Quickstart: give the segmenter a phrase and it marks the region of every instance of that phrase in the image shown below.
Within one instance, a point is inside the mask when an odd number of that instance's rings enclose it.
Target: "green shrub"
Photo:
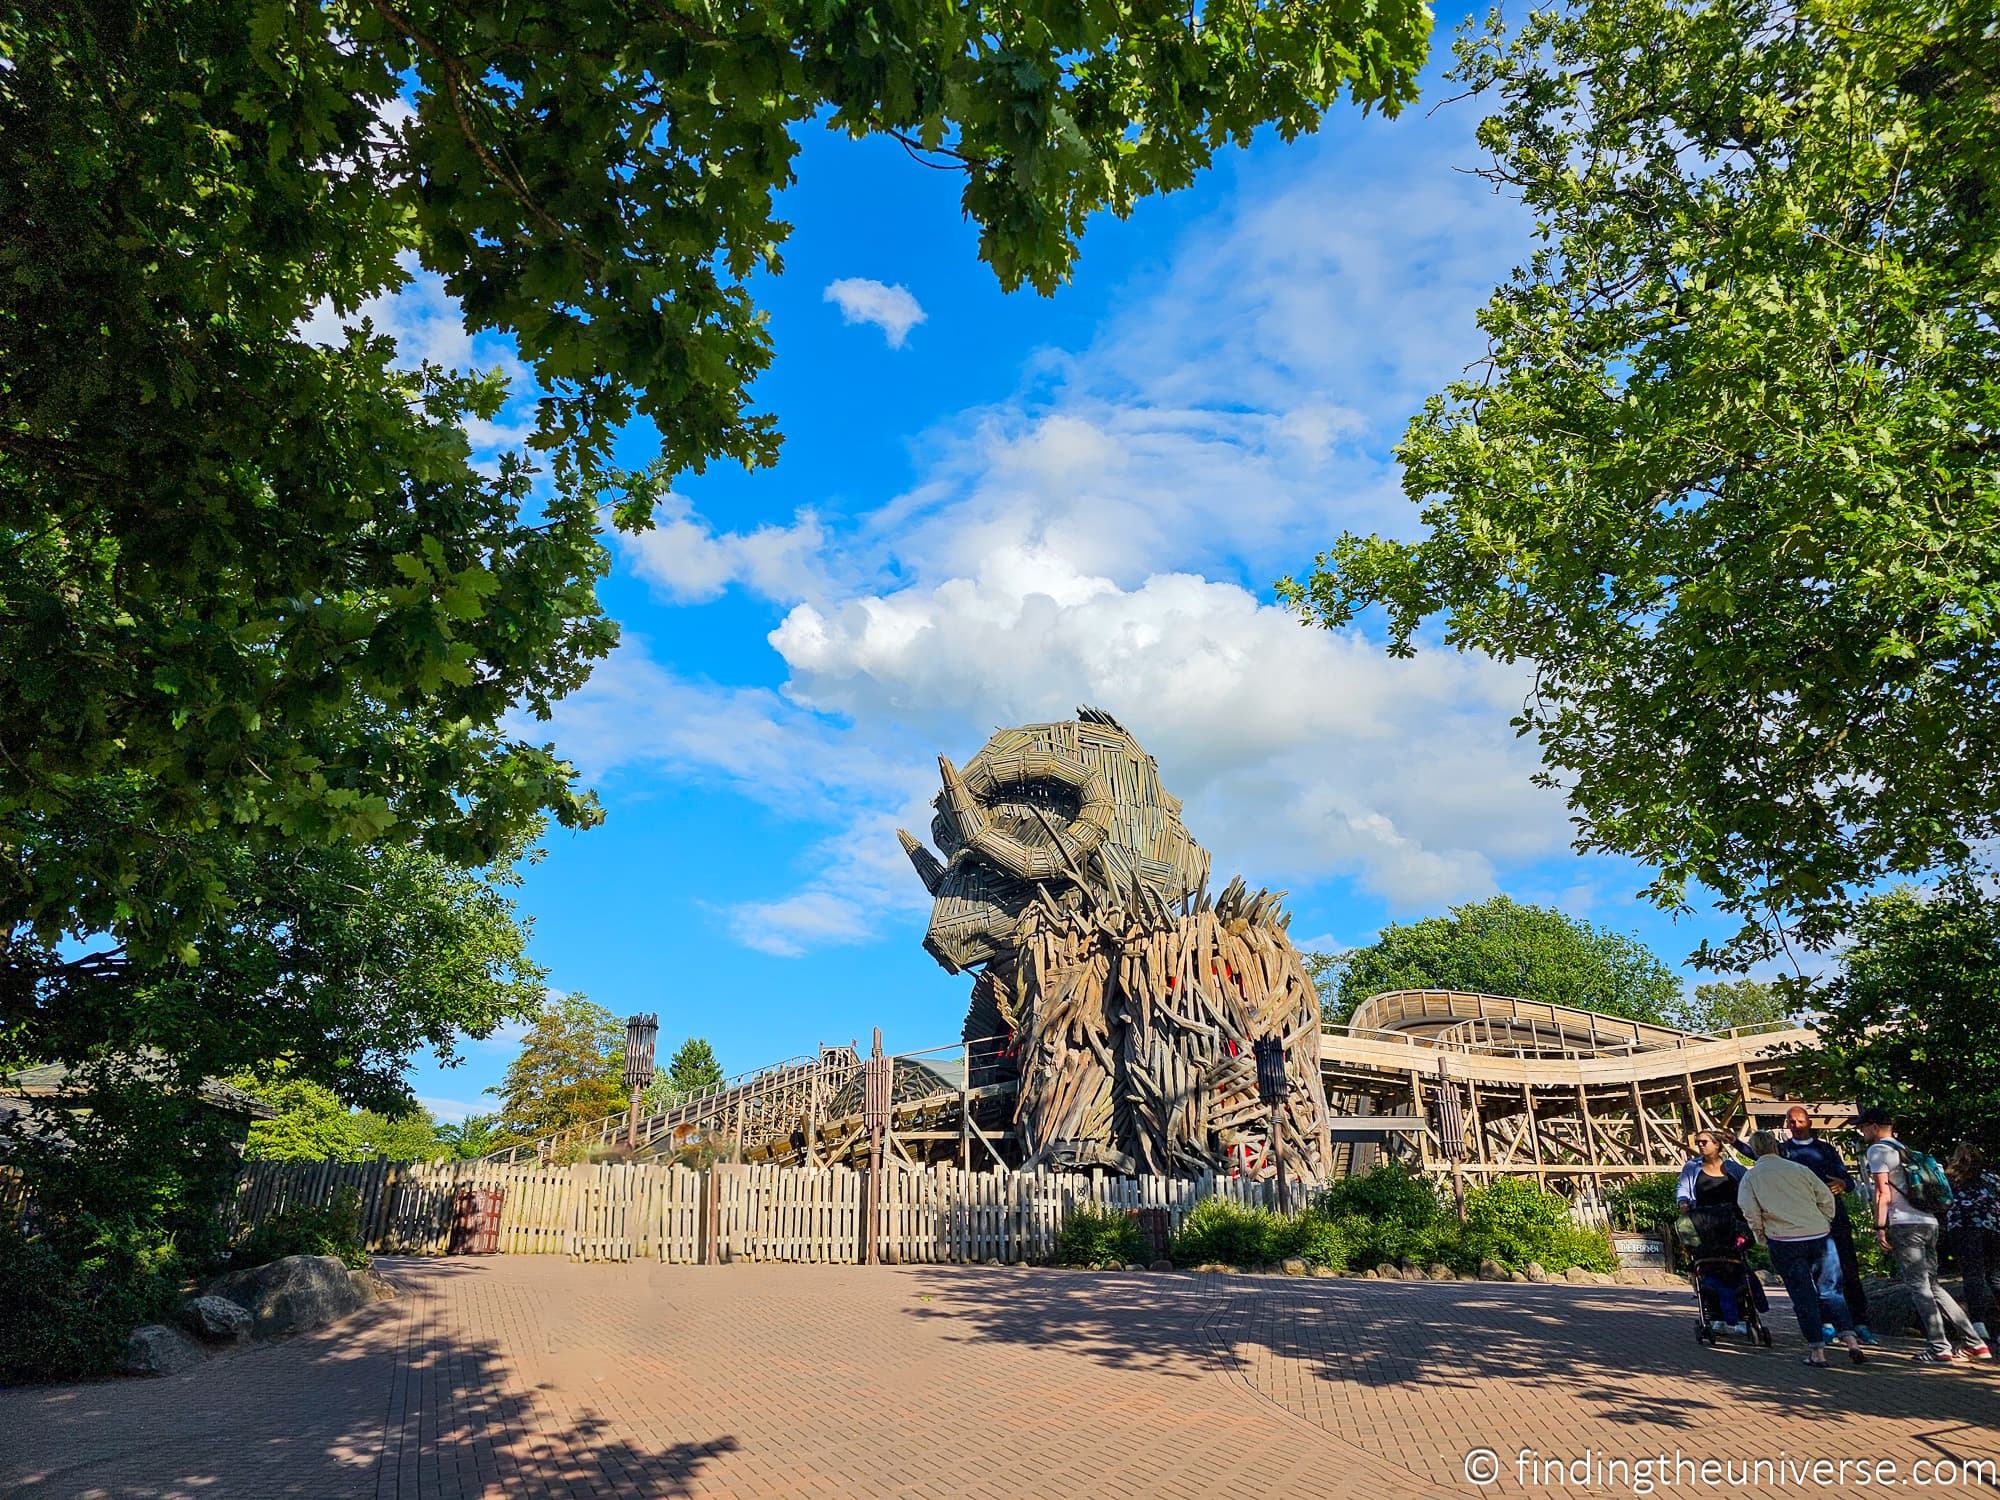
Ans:
[[[61,1245],[48,1238],[29,1238],[12,1229],[0,1230],[0,1380],[71,1379],[114,1371],[131,1328],[167,1317],[184,1288],[185,1270],[173,1241],[138,1219],[99,1220],[78,1216]]]
[[[1521,1178],[1498,1178],[1467,1193],[1463,1256],[1474,1265],[1488,1258],[1511,1270],[1522,1270],[1531,1260],[1554,1272],[1574,1266],[1609,1272],[1617,1266],[1607,1235],[1575,1225],[1566,1199]]]
[[[347,1187],[336,1193],[326,1205],[294,1205],[268,1216],[242,1237],[235,1248],[234,1264],[251,1267],[296,1254],[337,1256],[351,1269],[365,1268],[368,1262],[361,1230],[359,1195]]]
[[[1427,1177],[1399,1162],[1386,1162],[1363,1174],[1345,1178],[1319,1191],[1313,1206],[1335,1218],[1352,1215],[1418,1229],[1436,1223],[1446,1212],[1436,1185]]]
[[[1146,1240],[1136,1217],[1087,1203],[1076,1206],[1064,1221],[1057,1235],[1055,1255],[1058,1264],[1066,1266],[1102,1266],[1113,1262],[1128,1265],[1144,1262],[1148,1252]]]
[[[1247,1207],[1214,1197],[1195,1204],[1171,1242],[1169,1254],[1177,1266],[1213,1263],[1246,1266],[1268,1263],[1289,1253],[1280,1238],[1281,1218],[1268,1210]]]
[[[1606,1206],[1612,1223],[1619,1228],[1637,1233],[1658,1234],[1677,1216],[1677,1177],[1671,1174],[1655,1174],[1636,1178],[1614,1185],[1605,1191]]]

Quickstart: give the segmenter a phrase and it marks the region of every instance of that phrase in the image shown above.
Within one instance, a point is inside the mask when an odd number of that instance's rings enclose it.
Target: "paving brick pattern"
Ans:
[[[1796,1347],[1711,1353],[1694,1345],[1686,1299],[1648,1290],[1070,1273],[993,1268],[577,1265],[552,1257],[385,1264],[406,1294],[326,1331],[220,1357],[176,1378],[0,1392],[0,1492],[27,1497],[254,1500],[264,1497],[674,1496],[1041,1497],[1468,1495],[1460,1456],[1481,1445],[1503,1456],[1502,1493],[1511,1493],[1516,1448],[1554,1455],[1682,1450],[1904,1457],[2000,1455],[2000,1381],[1982,1373],[1919,1373],[1901,1356],[1864,1371],[1810,1375],[1795,1363]]]

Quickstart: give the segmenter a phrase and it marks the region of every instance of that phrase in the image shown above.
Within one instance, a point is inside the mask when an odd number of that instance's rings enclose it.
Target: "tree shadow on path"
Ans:
[[[438,1261],[398,1261],[383,1266],[403,1294],[314,1333],[223,1354],[179,1376],[0,1391],[0,1494],[24,1497],[249,1500],[278,1496],[436,1500],[502,1494],[672,1497],[689,1495],[703,1468],[739,1446],[733,1435],[650,1446],[583,1401],[570,1401],[545,1380],[532,1382],[496,1338],[473,1337],[440,1318],[437,1291],[449,1278],[478,1275],[479,1267]]]

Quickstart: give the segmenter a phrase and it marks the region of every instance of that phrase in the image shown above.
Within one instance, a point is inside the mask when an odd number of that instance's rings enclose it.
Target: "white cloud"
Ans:
[[[788,527],[762,526],[748,533],[716,534],[681,495],[669,495],[657,511],[653,526],[645,532],[620,537],[620,548],[631,557],[634,570],[673,602],[690,603],[713,599],[733,584],[744,584],[767,598],[786,603],[819,595],[827,587],[821,571],[821,552],[828,538],[814,512],[802,509]]]
[[[482,1106],[468,1103],[460,1100],[419,1096],[416,1101],[418,1105],[440,1121],[454,1124],[463,1122],[470,1115],[483,1112]]]
[[[843,278],[832,281],[824,290],[823,300],[837,304],[846,324],[869,323],[881,329],[890,348],[902,348],[912,327],[927,320],[926,315],[916,298],[901,283],[892,285],[865,278]]]

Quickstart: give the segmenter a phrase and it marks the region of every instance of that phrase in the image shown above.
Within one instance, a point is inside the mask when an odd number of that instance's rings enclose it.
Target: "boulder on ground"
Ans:
[[[1359,1279],[1380,1279],[1379,1271],[1374,1269],[1362,1270],[1358,1275]]]
[[[1592,1276],[1588,1269],[1580,1266],[1571,1266],[1562,1271],[1562,1277],[1565,1282],[1572,1284],[1592,1284]]]
[[[1434,1281],[1447,1281],[1456,1279],[1455,1274],[1449,1266],[1437,1261],[1427,1268],[1426,1274],[1428,1279]]]
[[[263,1337],[309,1330],[330,1323],[356,1310],[364,1300],[346,1266],[335,1256],[296,1255],[220,1277],[205,1288],[205,1294],[236,1302],[250,1311],[256,1336]]]
[[[207,1356],[201,1345],[179,1329],[159,1324],[138,1326],[129,1336],[119,1365],[123,1372],[131,1375],[158,1376],[178,1373],[200,1363]]]
[[[1508,1269],[1496,1260],[1489,1257],[1480,1261],[1477,1272],[1478,1279],[1485,1281],[1506,1281],[1509,1277]]]
[[[1331,1278],[1339,1275],[1331,1267],[1323,1265],[1315,1265],[1310,1268],[1309,1275],[1315,1278]]]
[[[1154,1272],[1172,1272],[1175,1268],[1173,1262],[1168,1259],[1159,1259],[1150,1263],[1149,1269]]]
[[[398,1294],[396,1286],[371,1268],[350,1271],[350,1278],[363,1303],[369,1303],[394,1299]]]
[[[1869,1276],[1863,1282],[1868,1308],[1867,1324],[1876,1334],[1923,1334],[1923,1328],[1917,1317],[1913,1298],[1907,1289],[1897,1281]],[[1956,1286],[1950,1288],[1956,1296]]]
[[[1300,1257],[1286,1257],[1281,1263],[1280,1269],[1286,1276],[1302,1276],[1306,1274],[1308,1269],[1306,1261]]]
[[[249,1338],[254,1318],[247,1308],[222,1296],[196,1296],[184,1304],[181,1310],[182,1322],[187,1331],[204,1341],[212,1343],[227,1343]]]
[[[1530,1261],[1525,1268],[1525,1279],[1530,1282],[1537,1283],[1544,1283],[1550,1280],[1549,1274],[1543,1266],[1537,1261]]]
[[[1392,1263],[1382,1262],[1375,1268],[1377,1276],[1381,1279],[1400,1279],[1400,1269]]]
[[[1592,1284],[1603,1286],[1610,1286],[1616,1284],[1616,1279],[1614,1273],[1592,1270],[1587,1273]]]

